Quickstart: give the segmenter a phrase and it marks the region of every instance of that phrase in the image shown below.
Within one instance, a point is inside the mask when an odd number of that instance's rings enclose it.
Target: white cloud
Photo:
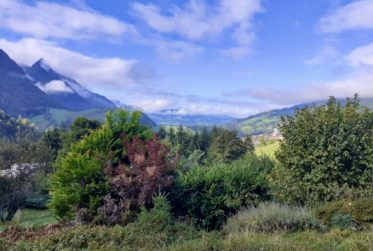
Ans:
[[[154,43],[154,45],[159,56],[165,59],[176,61],[183,60],[183,59],[192,58],[203,52],[204,50],[202,47],[189,43],[181,41],[158,41]]]
[[[136,29],[132,26],[112,17],[103,15],[88,9],[78,9],[65,5],[42,1],[37,1],[34,5],[30,5],[20,0],[0,0],[0,27],[6,28],[14,32],[39,38],[52,38],[75,39],[114,39],[122,37],[123,35],[136,34]]]
[[[354,1],[346,5],[340,7],[330,13],[321,19],[319,24],[319,28],[321,32],[326,33],[336,33],[343,32],[348,30],[363,29],[373,29],[373,0],[361,0],[359,1]]]
[[[260,112],[263,110],[255,108],[244,106],[244,107],[224,105],[219,105],[215,103],[203,102],[199,102],[201,103],[196,103],[184,105],[180,110],[179,108],[179,114],[206,115],[204,114],[213,115],[221,115],[223,114],[238,117],[243,117]]]
[[[44,58],[52,68],[62,74],[75,79],[87,87],[100,90],[103,92],[109,91],[112,86],[116,88],[136,84],[139,77],[137,71],[135,75],[133,72],[137,66],[137,62],[133,60],[126,60],[119,58],[96,58],[83,55],[77,52],[66,49],[61,47],[57,44],[49,41],[30,38],[26,38],[14,42],[0,39],[0,48],[4,49],[15,61],[21,64],[30,65],[39,59]]]
[[[373,43],[366,45],[355,49],[346,56],[345,58],[349,64],[355,67],[368,66],[372,66],[373,68]]]
[[[334,47],[330,45],[325,45],[315,56],[305,61],[305,64],[314,65],[326,63],[331,60],[335,59],[338,55],[338,52],[335,47]]]
[[[227,49],[222,49],[221,52],[222,55],[233,58],[234,59],[239,59],[245,56],[250,54],[253,51],[249,48],[244,46],[237,46],[239,47],[234,47]]]
[[[74,93],[74,91],[62,81],[58,80],[53,80],[53,81],[46,83],[48,84],[42,85],[38,83],[37,86],[40,89],[44,92],[48,94],[61,93]]]
[[[272,88],[259,88],[243,91],[237,95],[241,96],[244,95],[273,102],[277,104],[287,105],[320,100],[325,100],[330,96],[334,96],[340,98],[352,97],[356,92],[362,97],[373,97],[373,43],[367,45],[357,48],[352,51],[345,57],[343,62],[353,69],[353,73],[347,77],[331,81],[315,83],[311,83],[302,87],[291,89],[293,90],[280,90]],[[320,57],[309,63],[319,63],[323,57]],[[335,54],[332,49],[331,54]],[[326,51],[324,54],[330,54]]]
[[[244,46],[249,48],[256,37],[252,28],[252,23],[255,15],[263,10],[261,4],[261,0],[223,0],[215,1],[215,4],[210,4],[206,1],[189,0],[183,7],[174,6],[171,8],[162,10],[160,7],[153,4],[145,4],[137,2],[131,5],[136,16],[144,20],[149,27],[158,32],[164,34],[176,34],[183,38],[194,42],[212,38],[220,35],[224,35],[224,32],[228,30],[231,32],[230,36],[236,43],[242,53]],[[234,56],[238,55],[237,48],[233,48]]]
[[[136,104],[131,104],[136,107],[140,107],[142,109],[147,112],[156,112],[160,110],[168,107],[171,105],[171,101],[170,101],[166,99],[156,99],[152,98],[154,99],[148,99],[140,101],[137,101]]]
[[[331,96],[339,98],[353,97],[356,92],[362,97],[373,97],[373,71],[359,71],[347,78],[333,81],[309,84],[302,87],[296,88],[289,90],[281,90],[273,88],[258,88],[244,91],[240,91],[246,95],[259,99],[270,101],[282,105],[292,105],[306,102],[310,102],[324,100]]]
[[[344,58],[344,62],[353,69],[353,73],[348,76],[348,77],[331,81],[315,83],[311,83],[302,87],[291,89],[293,90],[281,90],[270,88],[260,88],[248,90],[246,91],[246,95],[256,98],[267,100],[279,104],[285,105],[324,100],[330,96],[334,96],[340,98],[352,97],[356,92],[362,97],[373,97],[373,43],[355,49],[346,56]]]

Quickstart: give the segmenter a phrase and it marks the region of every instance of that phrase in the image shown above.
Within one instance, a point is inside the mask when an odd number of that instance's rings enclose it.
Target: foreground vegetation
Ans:
[[[156,134],[140,122],[141,113],[131,113],[121,110],[108,113],[104,123],[83,118],[76,119],[69,130],[53,130],[41,135],[13,137],[2,143],[0,149],[1,164],[0,187],[0,218],[6,228],[0,233],[0,247],[15,250],[294,250],[370,250],[372,246],[373,202],[372,194],[373,154],[373,111],[361,107],[356,97],[342,106],[332,98],[325,107],[307,107],[297,112],[296,116],[283,118],[280,128],[284,138],[280,143],[274,157],[256,155],[251,137],[239,138],[237,132],[219,128],[205,129],[198,132],[188,131],[182,127],[166,130],[162,127]],[[28,222],[26,215],[35,211],[19,210],[25,207],[39,209],[49,208],[58,219],[58,223],[43,225],[54,221],[53,216],[47,214],[36,223],[32,220]]]
[[[335,226],[328,229],[306,209],[283,206],[276,204],[267,205],[263,204],[258,208],[248,209],[231,218],[221,231],[207,231],[196,228],[189,224],[180,222],[174,219],[170,213],[170,206],[164,197],[155,197],[155,207],[149,211],[145,209],[141,211],[136,221],[125,226],[117,226],[111,227],[86,225],[50,227],[42,229],[28,230],[14,227],[0,234],[0,250],[233,250],[371,250],[373,243],[373,233],[372,228],[359,232],[349,229],[339,228]]]

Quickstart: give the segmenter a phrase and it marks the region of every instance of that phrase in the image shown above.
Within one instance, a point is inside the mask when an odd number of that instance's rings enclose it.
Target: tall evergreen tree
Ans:
[[[173,127],[171,127],[168,132],[168,139],[172,146],[175,146],[176,144],[176,138],[175,131]]]
[[[166,139],[167,135],[167,132],[163,126],[161,126],[158,131],[157,134],[158,138],[162,140],[165,139]]]
[[[216,129],[214,133],[209,151],[209,160],[214,161],[216,160],[226,162],[230,162],[239,158],[248,151],[247,150],[246,146],[242,140],[237,136],[237,132],[224,129]]]

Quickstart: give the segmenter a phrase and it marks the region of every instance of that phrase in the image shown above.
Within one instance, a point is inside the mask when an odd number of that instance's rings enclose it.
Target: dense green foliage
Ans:
[[[324,227],[310,211],[301,207],[293,207],[276,203],[263,203],[256,207],[250,208],[242,211],[230,218],[224,228],[224,230],[230,233],[248,232],[264,232],[271,233],[284,231],[289,232],[293,232],[309,230],[322,230]]]
[[[236,212],[239,208],[250,205],[254,205],[263,200],[269,199],[269,196],[267,176],[273,167],[273,163],[265,157],[259,158],[254,155],[249,155],[245,158],[230,164],[219,163],[209,166],[192,168],[188,173],[182,173],[177,177],[175,186],[172,192],[173,203],[178,214],[185,214],[194,220],[196,224],[211,229],[218,228],[224,223],[228,216]]]
[[[97,210],[100,205],[102,197],[108,194],[109,190],[109,182],[108,177],[104,175],[104,170],[107,164],[115,163],[124,160],[126,151],[121,142],[124,140],[129,140],[136,136],[145,139],[149,139],[151,133],[148,128],[141,125],[139,121],[141,113],[135,113],[130,117],[129,113],[122,110],[108,113],[106,121],[101,127],[75,143],[67,153],[57,160],[55,171],[51,178],[51,194],[52,198],[51,207],[57,215],[63,218],[71,218],[77,209],[86,209],[91,214],[97,214]]]
[[[210,130],[204,128],[199,131],[189,131],[180,126],[176,130],[172,127],[168,130],[162,127],[159,130],[157,134],[160,139],[181,157],[180,162],[184,169],[187,169],[205,164],[210,164],[218,162],[223,162],[228,163],[238,159],[247,153],[252,153],[256,150],[250,136],[246,136],[244,140],[239,137],[237,131],[233,131],[221,128],[214,127]]]
[[[306,107],[297,113],[294,118],[288,117],[282,119],[281,130],[284,138],[276,155],[280,164],[277,170],[278,196],[286,201],[302,203],[314,201],[332,200],[341,196],[347,188],[366,188],[372,185],[373,169],[373,116],[371,111],[360,106],[359,101],[356,96],[353,100],[348,100],[344,108],[332,97],[326,106],[310,108]]]
[[[214,129],[212,133],[211,145],[208,154],[208,158],[210,162],[223,162],[228,163],[238,159],[242,156],[249,151],[254,153],[254,148],[252,144],[250,144],[250,137],[247,138],[245,142],[238,137],[236,131],[231,131],[223,129]]]

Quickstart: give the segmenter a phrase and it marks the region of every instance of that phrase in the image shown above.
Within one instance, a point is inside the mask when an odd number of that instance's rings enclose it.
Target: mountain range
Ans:
[[[23,115],[24,116],[36,115],[42,113],[48,108],[57,108],[77,111],[96,108],[97,109],[113,109],[116,107],[114,103],[102,96],[94,93],[85,88],[76,81],[60,74],[56,72],[42,59],[36,62],[30,67],[21,67],[2,50],[0,50],[0,109],[13,116]]]
[[[25,116],[42,113],[47,107],[58,108],[63,108],[63,105],[56,102],[44,92],[38,88],[28,75],[24,71],[23,69],[2,50],[0,50],[0,109],[12,116],[16,116],[20,115]]]
[[[30,67],[24,67],[25,73],[30,76],[36,86],[50,97],[57,103],[62,104],[66,109],[76,111],[90,109],[112,109],[116,108],[115,104],[105,97],[92,92],[85,88],[76,81],[60,74],[55,72],[42,58]]]
[[[21,67],[2,50],[0,48],[0,109],[11,116],[16,117],[20,116],[29,118],[39,129],[43,130],[47,128],[67,125],[73,121],[76,117],[85,116],[89,118],[103,120],[107,111],[118,108],[113,102],[101,95],[92,92],[73,79],[57,72],[49,66],[45,60],[41,59],[36,62],[31,66],[27,66]],[[143,113],[142,122],[153,127],[157,125]]]
[[[20,66],[13,60],[0,48],[0,109],[12,117],[17,117],[19,116],[29,118],[41,131],[51,127],[68,126],[76,117],[83,116],[93,119],[104,120],[106,111],[120,107],[129,110],[133,110],[133,107],[123,104],[117,105],[104,96],[95,93],[82,86],[79,82],[52,69],[45,60],[41,59],[36,62],[31,66]],[[278,126],[281,116],[290,116],[294,115],[297,109],[301,109],[307,105],[323,105],[326,101],[302,104],[286,108],[268,111],[253,115],[243,119],[238,119],[230,116],[222,115],[197,115],[183,114],[180,109],[168,109],[153,113],[143,114],[142,122],[154,128],[158,125],[166,125],[173,126],[180,125],[187,126],[192,128],[202,126],[211,126],[216,125],[238,130],[242,133],[254,135],[271,133]],[[373,98],[361,99],[361,104],[373,109]]]

